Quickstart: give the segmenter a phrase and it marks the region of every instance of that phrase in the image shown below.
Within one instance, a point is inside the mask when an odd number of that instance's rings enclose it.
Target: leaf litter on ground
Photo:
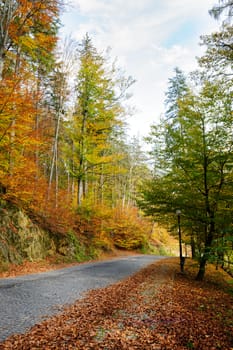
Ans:
[[[179,273],[179,262],[177,258],[168,258],[155,263],[143,269],[130,277],[110,286],[100,289],[89,291],[84,298],[64,309],[62,313],[34,326],[26,334],[13,335],[0,344],[0,350],[10,349],[19,350],[49,350],[57,349],[66,350],[73,349],[88,350],[92,349],[115,350],[151,349],[160,350],[194,349],[199,350],[233,350],[233,297],[230,293],[230,279],[224,271],[216,271],[212,266],[208,266],[206,280],[202,282],[195,281],[196,266],[191,260],[187,260],[184,274]]]

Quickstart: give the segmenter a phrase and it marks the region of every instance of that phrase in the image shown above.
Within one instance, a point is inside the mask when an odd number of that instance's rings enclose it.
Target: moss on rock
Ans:
[[[13,263],[20,264],[25,259],[30,261],[34,261],[43,259],[49,255],[55,254],[56,246],[51,236],[51,234],[42,229],[37,225],[33,223],[23,210],[18,208],[17,207],[6,202],[1,201],[0,208],[0,261],[6,263]]]

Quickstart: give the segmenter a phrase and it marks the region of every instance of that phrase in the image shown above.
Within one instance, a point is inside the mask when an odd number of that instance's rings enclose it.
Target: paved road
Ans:
[[[38,274],[28,275],[6,279],[0,279],[0,342],[9,336],[16,333],[23,333],[29,328],[43,319],[60,311],[65,304],[69,304],[82,297],[82,293],[88,290],[93,289],[100,288],[113,283],[130,275],[147,265],[163,257],[149,255],[127,257],[94,263],[88,263],[68,268]]]

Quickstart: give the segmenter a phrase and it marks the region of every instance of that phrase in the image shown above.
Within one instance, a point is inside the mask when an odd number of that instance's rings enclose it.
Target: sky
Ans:
[[[80,42],[87,32],[92,39],[94,46],[101,52],[109,47],[111,48],[111,58],[117,58],[118,66],[125,71],[125,76],[132,76],[137,82],[128,90],[133,95],[127,103],[135,110],[132,116],[127,117],[128,135],[142,137],[148,135],[151,125],[158,122],[164,110],[165,93],[168,87],[168,79],[174,77],[174,68],[178,67],[187,74],[197,68],[197,62],[196,58],[202,55],[204,48],[200,46],[200,36],[217,30],[220,24],[209,15],[208,11],[219,0],[70,0],[62,16],[62,22],[63,26],[61,30],[62,36],[71,36]]]

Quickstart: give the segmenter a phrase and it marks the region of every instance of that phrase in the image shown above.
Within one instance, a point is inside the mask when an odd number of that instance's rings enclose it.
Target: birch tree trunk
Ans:
[[[14,15],[15,10],[17,7],[17,2],[13,0],[7,0],[1,5],[0,12],[0,80],[2,80],[3,76],[4,63],[6,54],[6,52],[9,48],[10,44],[9,43],[9,27],[12,19]]]

